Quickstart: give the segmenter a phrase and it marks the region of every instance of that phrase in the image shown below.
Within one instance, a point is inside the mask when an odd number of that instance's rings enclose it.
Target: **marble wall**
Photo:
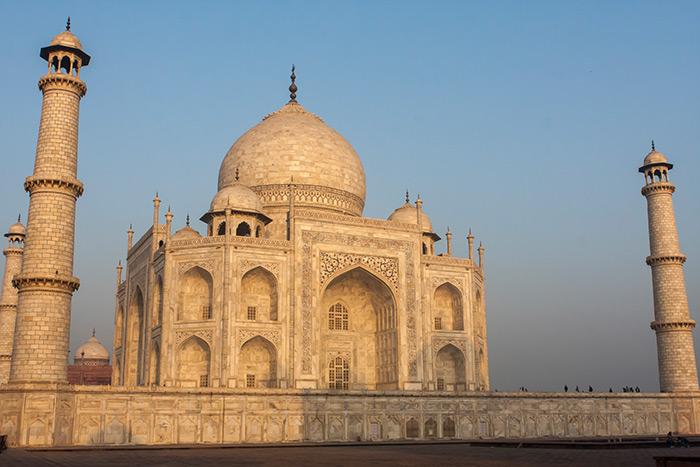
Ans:
[[[305,441],[320,442],[340,441],[445,438],[476,439],[551,437],[566,438],[595,436],[662,435],[669,431],[691,434],[700,433],[700,394],[623,393],[579,394],[545,393],[464,393],[460,394],[392,391],[375,392],[370,395],[352,391],[237,389],[128,388],[75,386],[42,390],[5,385],[0,391],[0,432],[8,434],[12,446],[59,446],[82,445],[288,443]]]

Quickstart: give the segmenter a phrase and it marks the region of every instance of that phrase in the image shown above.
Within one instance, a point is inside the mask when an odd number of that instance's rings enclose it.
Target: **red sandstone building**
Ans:
[[[109,359],[109,353],[105,347],[98,341],[93,330],[93,334],[91,338],[77,349],[74,359],[74,364],[68,366],[68,380],[70,384],[87,385],[110,385],[112,369]]]

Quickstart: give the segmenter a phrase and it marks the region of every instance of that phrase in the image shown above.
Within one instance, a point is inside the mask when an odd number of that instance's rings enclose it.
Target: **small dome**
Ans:
[[[258,213],[262,213],[263,209],[262,202],[256,193],[248,187],[238,182],[220,189],[212,200],[210,207],[211,212],[223,211],[227,207],[237,211]]]
[[[198,238],[202,236],[199,233],[188,225],[180,229],[172,236],[171,240],[182,240],[187,239]]]
[[[663,163],[668,163],[668,158],[662,153],[655,150],[650,151],[644,159],[644,165],[656,164]]]
[[[50,46],[62,46],[82,50],[82,44],[74,34],[67,30],[60,33],[51,41]]]
[[[8,232],[5,236],[11,236],[9,235],[18,236],[24,236],[26,233],[26,229],[24,225],[18,220],[18,222],[10,226]]]
[[[396,209],[388,218],[389,221],[397,222],[416,225],[418,224],[417,215],[417,209],[415,205],[409,202]],[[425,211],[421,210],[421,222],[423,230],[428,232],[432,232],[432,223]]]
[[[75,355],[75,360],[89,359],[98,360],[109,360],[109,352],[97,339],[94,334],[88,341],[77,348]]]

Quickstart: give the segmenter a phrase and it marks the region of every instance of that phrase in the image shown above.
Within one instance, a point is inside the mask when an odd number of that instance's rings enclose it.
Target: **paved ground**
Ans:
[[[475,447],[462,444],[446,444],[440,445],[293,447],[164,449],[64,451],[25,451],[18,449],[11,449],[0,454],[0,467],[64,466],[68,467],[167,466],[290,466],[468,466],[490,467],[497,466],[540,467],[564,466],[568,467],[591,466],[650,467],[655,466],[653,455],[700,456],[700,447],[681,449],[648,448],[644,449],[555,449],[488,447]]]

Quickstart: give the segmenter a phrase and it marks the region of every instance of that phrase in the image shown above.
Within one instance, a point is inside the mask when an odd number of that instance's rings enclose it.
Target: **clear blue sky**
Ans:
[[[116,261],[124,256],[129,222],[140,236],[150,223],[154,191],[173,208],[178,227],[188,212],[199,218],[215,193],[219,163],[232,143],[247,129],[286,102],[290,64],[296,63],[300,102],[342,133],[361,155],[367,175],[367,216],[384,218],[401,203],[405,188],[420,194],[439,234],[449,225],[455,235],[455,250],[464,254],[467,227],[486,245],[488,318],[492,386],[498,389],[558,390],[565,384],[602,388],[638,385],[647,390],[658,390],[654,334],[649,328],[652,310],[645,203],[639,192],[643,178],[636,172],[653,138],[676,166],[670,175],[678,187],[675,197],[691,310],[700,318],[700,161],[700,1],[480,2],[117,2],[2,2],[3,79],[1,88],[0,151],[2,158],[0,224],[9,225],[29,204],[21,183],[32,171],[41,99],[36,83],[46,68],[38,53],[72,16],[73,31],[94,59],[82,74],[89,88],[81,108],[79,176],[87,188],[78,205],[76,271],[83,284],[73,300],[72,349],[97,329],[98,337],[111,348]]]

